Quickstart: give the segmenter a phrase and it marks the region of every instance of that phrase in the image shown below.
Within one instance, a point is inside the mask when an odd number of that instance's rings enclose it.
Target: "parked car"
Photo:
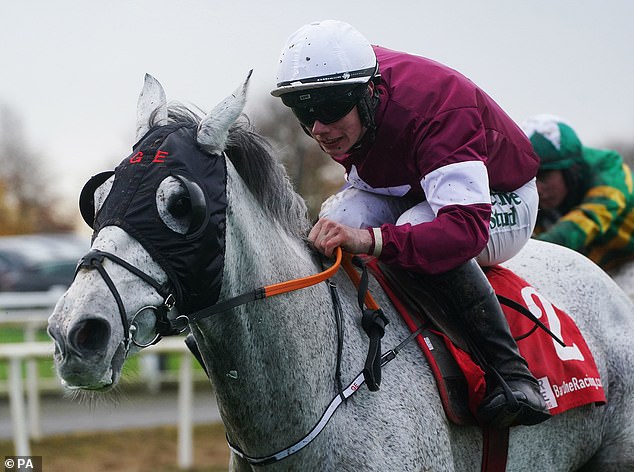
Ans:
[[[72,281],[76,265],[81,256],[87,252],[89,247],[89,238],[63,233],[65,234],[43,234],[0,237],[0,291],[46,291],[56,287],[67,288]]]

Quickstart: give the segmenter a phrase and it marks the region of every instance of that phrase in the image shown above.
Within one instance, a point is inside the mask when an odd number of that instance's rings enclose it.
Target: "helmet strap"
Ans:
[[[370,87],[368,86],[363,94],[360,98],[357,104],[357,109],[360,117],[361,123],[367,130],[364,136],[363,140],[369,139],[373,141],[376,133],[375,112],[380,100],[378,90],[375,83],[373,81],[372,92],[370,92]]]

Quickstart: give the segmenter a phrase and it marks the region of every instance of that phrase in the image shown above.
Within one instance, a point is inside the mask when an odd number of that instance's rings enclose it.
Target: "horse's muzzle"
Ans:
[[[63,333],[62,327],[51,320],[48,327],[48,333],[54,341],[55,347],[54,359],[58,374],[67,387],[95,390],[104,390],[115,384],[120,374],[120,370],[126,355],[123,346],[120,342],[116,349],[112,349],[112,331],[110,325],[106,320],[92,316],[84,316],[69,327],[67,333]]]

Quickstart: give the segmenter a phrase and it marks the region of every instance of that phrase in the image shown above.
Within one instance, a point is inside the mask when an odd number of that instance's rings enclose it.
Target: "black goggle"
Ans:
[[[367,88],[366,84],[352,88],[346,86],[344,90],[339,87],[333,87],[320,90],[313,90],[284,95],[281,97],[285,105],[289,106],[302,125],[311,129],[315,122],[318,121],[324,124],[330,124],[340,120],[349,113],[358,103],[363,94]]]
[[[356,99],[353,101],[348,101],[332,102],[319,105],[296,107],[291,109],[301,124],[309,128],[312,128],[315,122],[318,121],[324,124],[330,124],[340,120],[350,112],[357,103]]]

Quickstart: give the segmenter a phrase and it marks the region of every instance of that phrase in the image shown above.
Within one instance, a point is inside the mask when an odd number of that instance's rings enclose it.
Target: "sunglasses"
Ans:
[[[330,124],[340,120],[349,113],[357,105],[367,86],[351,88],[347,87],[344,93],[336,93],[335,89],[326,90],[327,94],[319,91],[311,91],[310,94],[305,93],[294,96],[282,96],[283,102],[290,107],[297,118],[302,125],[308,128],[312,128],[316,120],[324,124]],[[303,100],[308,103],[302,103]]]

